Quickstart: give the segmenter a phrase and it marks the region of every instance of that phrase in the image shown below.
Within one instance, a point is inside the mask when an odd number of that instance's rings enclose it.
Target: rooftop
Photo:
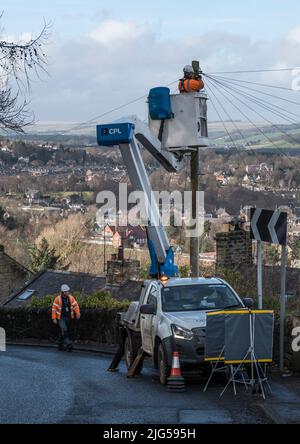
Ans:
[[[18,298],[26,292],[29,296],[29,290],[34,290],[30,294],[40,298],[44,298],[45,296],[59,294],[61,285],[66,283],[70,288],[72,292],[77,292],[85,294],[88,294],[98,290],[103,290],[105,286],[105,277],[81,273],[51,270],[46,270],[37,275],[25,286],[16,293],[13,296],[5,305],[12,306],[17,306],[26,304],[31,298],[21,300]]]
[[[74,292],[88,295],[96,291],[105,290],[111,291],[113,295],[116,299],[122,300],[126,299],[133,300],[139,297],[142,282],[134,281],[128,281],[123,286],[114,288],[106,288],[106,277],[94,275],[84,273],[52,270],[46,270],[37,275],[25,286],[16,292],[4,305],[11,307],[24,306],[29,302],[32,296],[39,298],[43,298],[50,295],[55,295],[60,293],[60,288],[62,284],[67,284],[70,288],[72,294]]]

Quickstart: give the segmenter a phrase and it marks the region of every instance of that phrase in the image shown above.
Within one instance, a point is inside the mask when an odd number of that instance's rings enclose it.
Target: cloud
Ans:
[[[296,43],[300,43],[300,27],[299,27],[292,29],[288,34],[287,39],[292,42]]]
[[[211,32],[201,33],[196,30],[194,35],[179,37],[175,35],[171,38],[162,38],[159,26],[139,23],[134,21],[104,19],[86,35],[64,40],[58,40],[46,48],[49,58],[49,78],[45,77],[43,82],[34,83],[31,105],[40,120],[84,121],[130,101],[146,93],[152,86],[161,86],[176,81],[172,88],[176,88],[176,82],[181,75],[182,67],[194,59],[199,59],[204,71],[209,72],[281,67],[291,67],[299,65],[299,47],[295,40],[295,34],[293,30],[286,37],[272,41],[254,40],[252,38],[224,32]],[[292,77],[289,71],[271,74],[244,76],[235,75],[234,77],[277,85],[291,87]],[[131,113],[136,113],[144,118],[146,114],[146,98],[117,112],[107,116],[106,121]],[[270,89],[270,92],[279,95],[280,91]],[[216,119],[212,110],[211,118]]]
[[[89,36],[96,41],[100,43],[105,45],[112,44],[122,44],[139,38],[143,34],[145,33],[145,28],[139,25],[134,22],[128,21],[113,20],[111,19],[103,22],[89,33]]]

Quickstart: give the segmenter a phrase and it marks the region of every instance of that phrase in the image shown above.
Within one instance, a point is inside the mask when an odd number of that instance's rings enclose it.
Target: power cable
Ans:
[[[300,167],[283,151],[276,145],[275,145],[274,141],[267,136],[246,114],[230,99],[221,91],[217,85],[215,85],[216,89],[222,94],[224,98],[243,115],[253,127],[257,129],[266,139],[270,141],[270,142],[277,150],[281,152],[282,155],[288,158],[290,162],[291,162],[298,168]],[[236,96],[231,93],[227,91],[226,90],[227,93],[236,98]],[[247,106],[248,105],[244,103],[244,105],[246,105]],[[215,82],[215,80],[212,81]]]
[[[255,113],[259,116],[264,120],[270,124],[275,128],[281,133],[286,135],[287,136],[297,144],[300,142],[288,133],[282,129],[277,125],[272,122],[268,119],[263,116],[262,114],[255,110],[250,106],[244,102],[238,97],[235,96],[241,103],[248,107],[251,111]],[[246,93],[242,93],[238,90],[230,86],[226,85],[223,84],[225,83],[217,82],[225,86],[223,87],[229,89],[232,91],[236,91],[240,94],[246,97],[249,101],[253,99],[247,97],[248,96],[244,94]],[[257,102],[258,106],[263,106],[261,105]]]
[[[256,82],[241,80],[242,79],[226,78],[229,80],[244,83],[248,84],[261,86],[271,88],[283,90],[295,92],[300,92],[297,90],[293,90],[295,89],[285,87],[281,87],[273,85],[265,84]],[[208,74],[203,73],[203,75],[207,75]],[[217,78],[217,76],[215,76],[213,77]]]
[[[250,70],[232,71],[214,72],[209,73],[209,72],[206,74],[235,74],[254,73],[275,72],[288,71],[292,71],[296,69],[300,69],[299,67],[294,67],[290,68],[286,68],[270,69],[266,69]]]
[[[288,114],[288,112],[284,109],[280,107],[276,107],[283,111],[284,112],[278,111],[271,108],[276,106],[269,102],[261,99],[240,89],[241,88],[233,87],[231,84],[219,81],[219,83],[237,92],[248,99],[248,100],[253,102],[257,104],[261,107],[278,116],[292,124],[299,124],[299,120],[297,120],[291,117],[287,117],[283,112]]]
[[[272,95],[256,89],[248,87],[247,86],[233,83],[233,84],[236,88],[242,88],[243,90],[252,91],[261,94],[266,95],[275,99],[279,99],[282,100],[295,104],[300,105],[300,103],[291,101],[278,96]],[[297,114],[291,111],[289,111],[282,107],[257,97],[253,95],[249,94],[249,96],[250,96],[273,107],[278,109],[289,115],[297,117],[297,121],[294,119],[296,123],[300,123],[300,116]],[[226,83],[232,86],[231,82],[227,82],[224,80],[221,82]],[[223,78],[219,77],[215,79],[221,81],[220,79],[227,79],[222,77]],[[208,77],[214,79],[213,75]],[[240,89],[238,90],[241,91]]]
[[[224,111],[229,118],[229,119],[236,127],[235,123],[228,112],[223,106],[215,94],[212,90],[208,85],[206,85],[207,87],[221,106]],[[214,104],[212,97],[209,97],[210,101],[212,104],[222,124],[230,138],[232,139],[222,118],[220,114]],[[236,149],[236,153],[239,157],[244,165],[246,171],[247,164],[245,160],[241,155],[242,151],[241,149],[237,148]],[[266,195],[262,193],[265,202],[268,207],[269,203],[269,202]],[[245,140],[243,135],[240,129],[238,127],[238,130],[248,146],[249,146],[248,142]],[[254,154],[255,158],[256,157],[256,153],[252,148],[251,150]]]
[[[210,90],[213,95],[215,99],[221,107],[226,115],[227,115],[227,117],[235,127],[241,136],[241,137],[245,142],[248,146],[250,146],[249,144],[244,137],[244,136],[241,131],[233,120],[228,112],[220,101],[215,94],[208,84],[207,83],[206,87]],[[234,143],[235,147],[237,146],[232,137],[230,133],[228,131],[226,126],[225,128],[225,123],[222,119],[216,107],[213,102],[211,96],[210,99],[214,108],[226,131],[233,143]],[[255,151],[253,150],[252,150],[253,152]]]
[[[300,107],[300,102],[296,102],[292,100],[279,96],[274,95],[258,89],[254,89],[246,86],[244,85],[237,85],[243,88],[248,89],[261,94],[266,95],[292,104],[299,105]],[[209,76],[216,79],[217,80],[221,80],[226,81],[230,80],[230,81],[239,83],[240,82],[245,82],[238,79],[234,79],[226,77],[218,76]],[[254,82],[246,82],[251,84]],[[297,92],[296,91],[292,89],[293,92]]]
[[[70,128],[65,130],[59,131],[59,134],[63,135],[70,132],[84,127],[96,122],[98,120],[107,115],[126,107],[143,99],[147,97],[148,95],[149,94],[145,94],[143,95],[138,97],[132,100],[114,108],[94,117],[88,120],[78,124]],[[166,85],[167,87],[172,85],[178,81],[179,80],[176,80]]]

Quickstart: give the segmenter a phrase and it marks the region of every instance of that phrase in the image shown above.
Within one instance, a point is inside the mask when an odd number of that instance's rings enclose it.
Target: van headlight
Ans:
[[[173,324],[172,323],[171,327],[174,338],[179,339],[192,340],[194,335],[192,331],[183,327]]]

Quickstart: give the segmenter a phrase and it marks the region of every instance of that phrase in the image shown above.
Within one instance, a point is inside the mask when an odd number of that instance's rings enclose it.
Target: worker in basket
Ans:
[[[183,69],[184,76],[183,78],[179,80],[179,84],[178,86],[180,93],[198,92],[204,88],[204,82],[203,82],[201,74],[194,71],[193,67],[190,65],[186,65]]]
[[[70,326],[70,322],[76,317],[76,319],[80,319],[80,311],[79,306],[77,302],[74,297],[70,293],[70,289],[68,285],[64,284],[61,287],[61,294],[56,297],[53,303],[52,308],[52,320],[54,324],[58,324],[60,332],[58,343],[58,349],[61,351],[65,350],[72,351],[73,348],[69,333]]]

